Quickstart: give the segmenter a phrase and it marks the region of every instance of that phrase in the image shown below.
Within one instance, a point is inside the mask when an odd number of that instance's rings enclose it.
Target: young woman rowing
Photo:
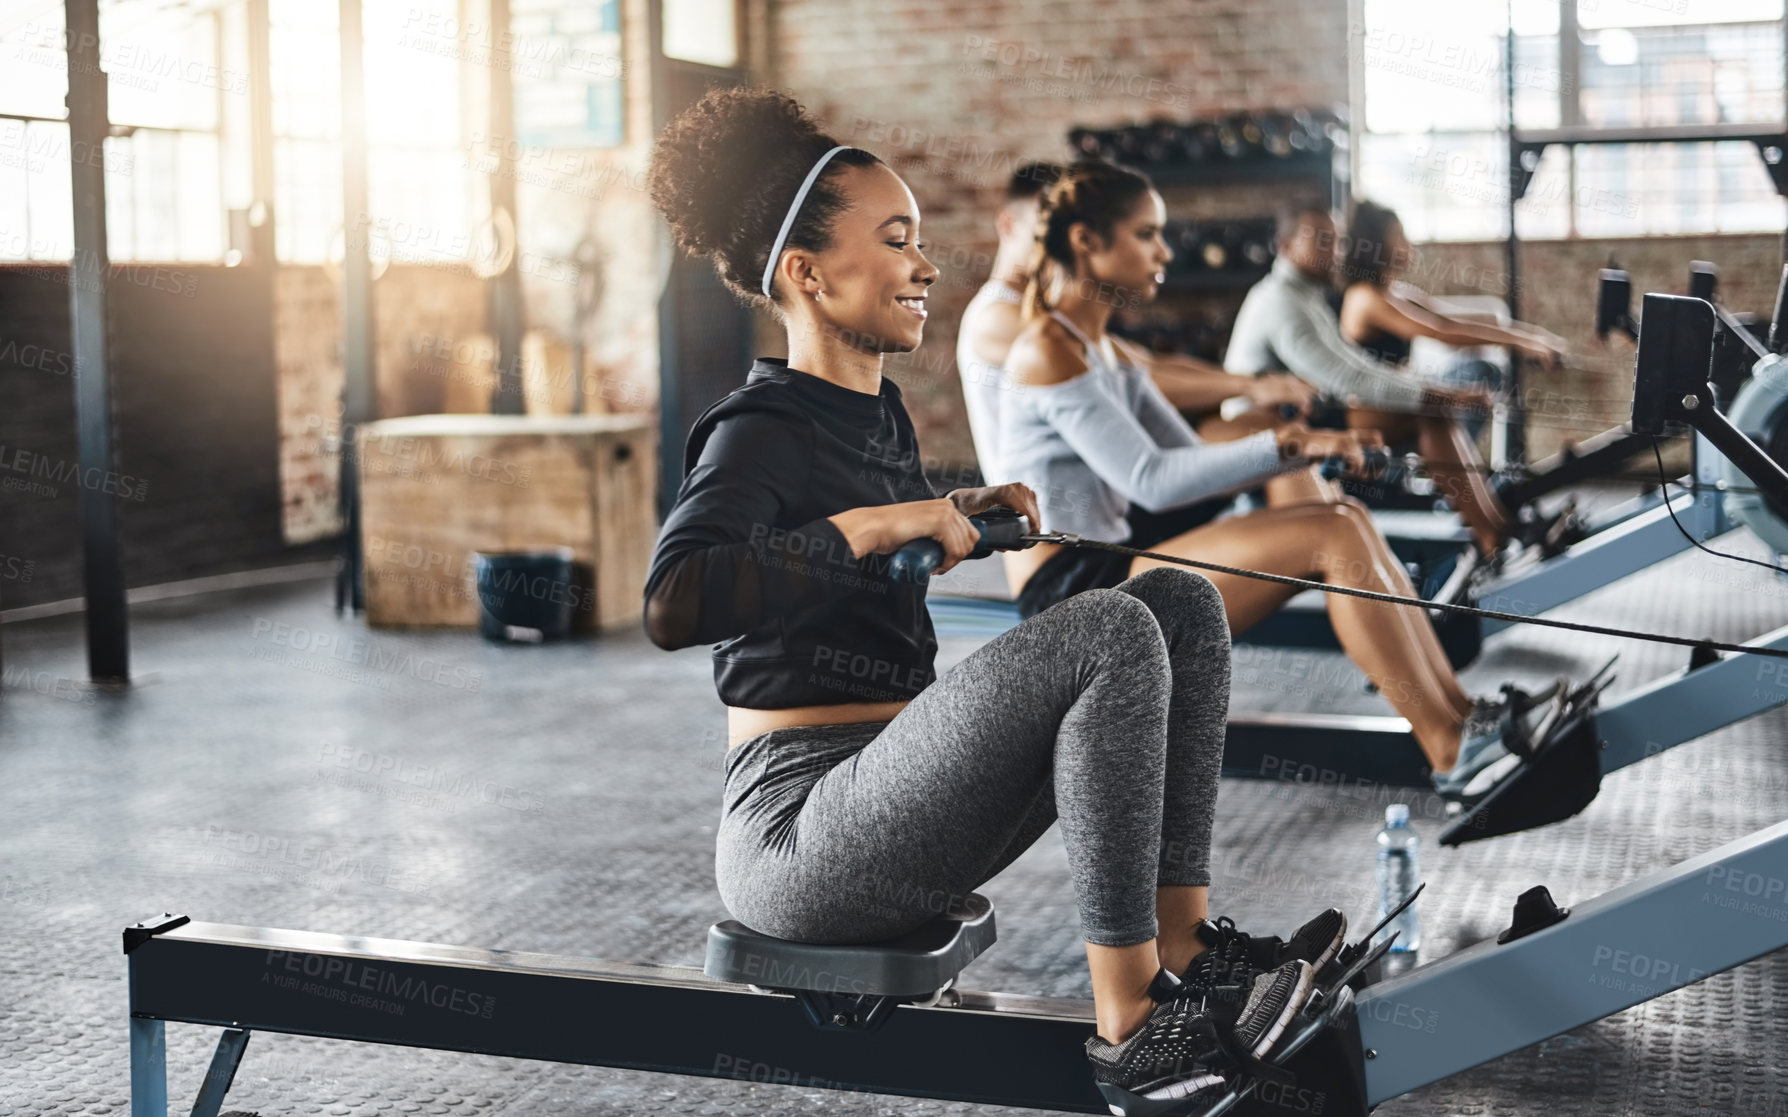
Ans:
[[[1364,509],[1352,501],[1283,505],[1216,520],[1234,493],[1311,461],[1339,455],[1358,467],[1364,446],[1377,443],[1371,432],[1314,430],[1288,422],[1232,442],[1203,442],[1148,378],[1145,357],[1105,331],[1114,304],[1153,300],[1172,255],[1162,236],[1164,202],[1144,175],[1102,161],[1073,164],[1044,195],[1025,306],[1028,320],[1009,350],[1006,368],[1012,387],[1001,407],[1000,459],[1008,473],[1038,493],[1041,515],[1052,529],[1146,550],[1409,597],[1416,595],[1404,569]],[[1459,684],[1425,610],[1336,595],[1328,599],[1331,622],[1345,651],[1412,727],[1443,794],[1464,795],[1480,772],[1504,755],[1504,699],[1472,699]],[[1101,550],[1043,544],[1004,555],[1022,616],[1045,616],[1051,607],[1167,564]],[[1241,576],[1214,574],[1232,634],[1245,631],[1288,602],[1296,588]],[[1133,504],[1153,513],[1202,505],[1210,522],[1168,537],[1134,536],[1126,515]]]
[[[1081,597],[1000,635],[939,677],[924,588],[887,579],[885,556],[913,538],[936,538],[953,567],[977,542],[968,514],[1005,504],[1040,522],[1034,494],[1020,483],[936,494],[922,472],[914,431],[883,358],[920,345],[928,290],[939,274],[920,250],[920,208],[901,178],[871,153],[834,143],[788,97],[759,89],[715,90],[666,127],[652,158],[651,193],[684,249],[710,258],[730,289],[775,313],[788,332],[788,361],[758,359],[743,384],[696,420],[685,455],[686,475],[657,542],[646,586],[645,629],[665,649],[710,644],[731,735],[716,861],[718,890],[733,916],[762,933],[811,942],[887,940],[924,923],[1002,870],[1056,821],[1063,827],[1091,977],[1098,1031],[1087,1044],[1095,1078],[1121,1099],[1216,1098],[1239,1068],[1267,1053],[1341,943],[1346,919],[1330,909],[1283,943],[1207,921],[1211,830],[1228,697],[1229,647],[1221,600],[1208,580],[1186,570],[1157,570]]]

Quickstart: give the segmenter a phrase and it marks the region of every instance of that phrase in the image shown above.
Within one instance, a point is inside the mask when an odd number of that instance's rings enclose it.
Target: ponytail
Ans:
[[[1069,237],[1073,224],[1084,223],[1102,238],[1110,239],[1116,224],[1132,212],[1137,202],[1153,188],[1149,179],[1138,171],[1100,160],[1081,160],[1066,167],[1062,176],[1040,196],[1036,240],[1027,264],[1027,283],[1021,306],[1023,320],[1047,315],[1053,308],[1052,292],[1062,283],[1075,277],[1077,262]]]
[[[1049,257],[1042,243],[1042,224],[1040,218],[1038,238],[1029,255],[1026,268],[1027,280],[1021,303],[1021,320],[1026,321],[1047,315],[1052,309],[1049,292],[1056,278],[1057,266]]]

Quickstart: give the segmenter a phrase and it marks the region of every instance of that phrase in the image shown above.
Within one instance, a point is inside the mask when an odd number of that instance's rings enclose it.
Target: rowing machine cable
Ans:
[[[1020,537],[1027,541],[1056,543],[1097,549],[1191,567],[1198,569],[1327,593],[1493,620],[1702,649],[1788,659],[1788,649],[1779,649],[1548,619],[1479,608],[1450,602],[1429,601],[1374,591],[1334,585],[1307,579],[1258,571],[1131,548],[1108,542],[1085,539],[1071,533],[1029,533]]]
[[[1687,540],[1697,548],[1713,556],[1762,567],[1780,574],[1788,575],[1788,569],[1771,563],[1725,552],[1713,550],[1694,538],[1679,521],[1668,497],[1664,501],[1672,520]],[[1661,480],[1666,476],[1657,439],[1654,435],[1652,442],[1652,446],[1658,466],[1659,475]]]

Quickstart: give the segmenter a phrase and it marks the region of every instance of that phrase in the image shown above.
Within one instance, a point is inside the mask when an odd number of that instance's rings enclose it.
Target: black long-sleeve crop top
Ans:
[[[644,626],[651,641],[667,651],[712,642],[718,696],[729,706],[764,709],[910,699],[934,680],[937,640],[925,602],[926,586],[887,579],[888,555],[866,554],[858,559],[829,517],[847,509],[937,498],[922,470],[915,433],[895,382],[884,376],[879,395],[870,395],[788,367],[784,360],[758,359],[744,384],[706,410],[693,425],[685,450],[685,477],[656,543],[645,586]]]

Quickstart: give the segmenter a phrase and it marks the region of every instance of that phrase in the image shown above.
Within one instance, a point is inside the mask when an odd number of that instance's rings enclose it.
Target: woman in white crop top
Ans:
[[[1229,495],[1310,461],[1338,455],[1358,469],[1363,446],[1377,443],[1371,432],[1315,430],[1290,422],[1228,443],[1202,441],[1144,373],[1147,357],[1105,331],[1112,309],[1153,299],[1172,254],[1161,235],[1164,204],[1144,175],[1108,163],[1075,163],[1044,196],[1023,326],[1006,361],[1010,387],[1001,407],[1000,454],[1004,474],[1035,489],[1046,528],[1184,557],[1404,596],[1416,596],[1404,569],[1363,507],[1349,500],[1272,507],[1208,523],[1163,539],[1133,537],[1125,516],[1133,504],[1153,512],[1227,501]],[[1425,610],[1330,594],[1330,618],[1345,652],[1412,727],[1443,793],[1462,793],[1473,776],[1508,754],[1501,739],[1503,700],[1474,699],[1460,686]],[[1026,616],[1086,589],[1105,587],[1163,562],[1041,543],[1004,557]],[[1233,633],[1241,633],[1283,606],[1298,590],[1262,580],[1212,573]]]

